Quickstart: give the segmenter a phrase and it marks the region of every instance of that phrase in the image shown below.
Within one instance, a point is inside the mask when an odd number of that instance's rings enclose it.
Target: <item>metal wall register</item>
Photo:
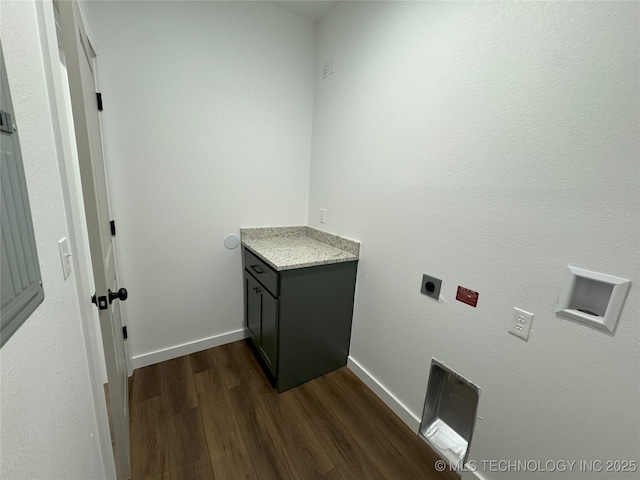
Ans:
[[[425,403],[419,434],[424,440],[450,462],[461,465],[466,462],[475,424],[480,389],[457,373],[451,370],[437,360],[432,359]]]

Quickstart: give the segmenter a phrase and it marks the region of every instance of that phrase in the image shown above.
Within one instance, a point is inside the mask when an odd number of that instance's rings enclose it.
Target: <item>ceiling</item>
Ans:
[[[294,1],[273,1],[274,4],[298,14],[316,23],[326,16],[328,12],[336,6],[340,1],[324,0],[296,0]]]

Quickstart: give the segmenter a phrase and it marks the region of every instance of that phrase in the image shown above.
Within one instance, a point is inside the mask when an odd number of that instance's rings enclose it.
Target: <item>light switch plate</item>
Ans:
[[[67,238],[63,237],[62,239],[58,241],[59,251],[62,265],[63,275],[65,280],[70,276],[71,272],[71,255],[69,242]]]

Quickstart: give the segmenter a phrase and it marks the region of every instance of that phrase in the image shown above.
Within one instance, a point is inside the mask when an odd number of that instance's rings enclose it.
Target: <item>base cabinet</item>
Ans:
[[[277,272],[250,251],[243,246],[245,321],[251,340],[276,384],[277,389],[281,392],[294,387],[346,365],[349,350],[357,267],[357,261],[301,268]]]

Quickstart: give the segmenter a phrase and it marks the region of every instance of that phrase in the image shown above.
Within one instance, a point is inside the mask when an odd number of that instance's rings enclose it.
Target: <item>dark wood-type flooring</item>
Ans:
[[[459,477],[435,472],[434,463],[438,458],[406,425],[346,367],[281,394],[271,387],[247,343],[241,341],[136,370],[130,384],[131,452],[132,480],[149,479],[221,479],[299,480],[455,479]]]

